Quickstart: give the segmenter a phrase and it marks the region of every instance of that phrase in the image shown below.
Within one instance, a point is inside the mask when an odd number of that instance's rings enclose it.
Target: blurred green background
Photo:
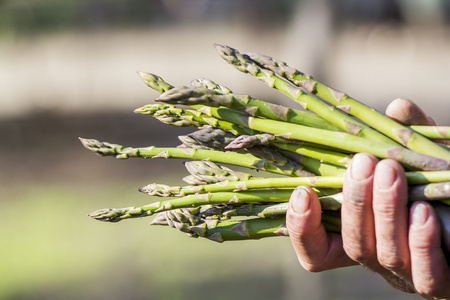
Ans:
[[[447,91],[450,81],[450,0],[333,0],[299,1],[277,0],[58,0],[2,0],[0,4],[0,233],[0,299],[395,299],[415,299],[419,297],[396,292],[375,275],[358,267],[309,274],[301,268],[287,238],[219,244],[201,239],[191,239],[173,229],[147,226],[149,219],[142,219],[112,224],[94,222],[85,214],[104,207],[121,207],[145,204],[154,200],[137,192],[137,188],[153,182],[182,185],[181,178],[187,174],[180,161],[144,160],[119,160],[98,157],[83,148],[78,141],[79,136],[135,146],[177,146],[177,136],[191,131],[161,124],[151,118],[133,114],[134,109],[152,101],[158,95],[143,84],[135,72],[140,70],[158,74],[174,85],[186,85],[193,79],[205,77],[227,86],[239,93],[248,93],[265,100],[294,105],[289,100],[270,90],[256,80],[238,72],[221,60],[212,46],[214,42],[226,44],[244,51],[260,52],[279,58],[329,84],[382,111],[394,98],[405,97],[417,102],[442,125],[449,125],[450,100]]]

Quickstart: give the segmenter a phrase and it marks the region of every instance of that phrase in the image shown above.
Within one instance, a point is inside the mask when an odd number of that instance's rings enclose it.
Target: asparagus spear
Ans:
[[[261,80],[269,86],[275,88],[286,95],[302,104],[303,107],[316,113],[333,124],[345,131],[358,136],[363,137],[395,146],[400,146],[400,145],[382,134],[355,120],[333,106],[328,106],[315,96],[309,94],[305,87],[299,87],[277,76],[272,71],[262,68],[247,56],[240,53],[235,49],[224,45],[214,44],[222,58],[232,65],[238,70],[252,75]]]
[[[163,214],[166,219],[166,223],[160,222],[150,224],[165,225],[169,225],[178,229],[191,237],[204,237],[217,242],[221,242],[235,240],[239,240],[258,239],[266,237],[281,236],[287,236],[288,234],[285,224],[285,216],[268,219],[260,218],[253,218],[246,220],[231,221],[213,220],[201,220],[190,217],[180,211],[168,211]],[[324,219],[325,230],[339,232],[341,227],[336,224],[340,221],[325,214]],[[195,220],[193,225],[192,220]],[[332,223],[328,222],[330,219]]]
[[[450,139],[450,126],[427,126],[413,125],[407,127],[424,136],[430,139]],[[159,76],[149,73],[142,72],[138,72],[141,77],[146,85],[161,93],[163,93],[169,90],[175,87],[165,81]],[[191,82],[191,85],[220,91],[224,93],[233,93],[229,89],[223,86],[219,85],[214,82],[210,80],[204,79],[198,79]],[[315,123],[313,123],[320,127],[322,123],[328,123],[332,126],[335,126],[322,118],[322,121]],[[299,124],[303,123],[292,120],[288,121],[290,122]],[[297,110],[293,110],[301,114],[304,112]],[[261,102],[267,103],[272,105],[274,104],[262,101]],[[304,75],[308,77],[312,77],[308,75]],[[328,130],[332,130],[330,127]],[[291,108],[286,108],[291,110]]]
[[[272,218],[281,216],[285,215],[289,204],[286,202],[282,203],[270,204],[257,204],[251,203],[239,206],[235,205],[211,205],[210,207],[206,206],[198,213],[199,217],[204,219],[211,218],[215,218],[224,219],[232,217],[244,217],[254,216],[262,218]]]
[[[301,142],[290,143],[276,139],[274,135],[266,134],[258,134],[256,135],[241,135],[228,144],[225,148],[226,150],[246,148],[262,144],[269,144],[278,148],[316,159],[325,162],[333,164],[338,166],[347,167],[352,157],[351,155],[347,155],[340,152],[330,150],[311,145]]]
[[[89,214],[93,218],[101,221],[116,222],[130,218],[135,218],[149,216],[155,213],[179,208],[192,207],[214,204],[239,204],[269,202],[287,202],[293,190],[294,189],[271,189],[228,192],[221,191],[217,191],[200,194],[190,195],[165,201],[157,202],[147,205],[139,207],[133,207],[109,209],[102,209]],[[450,182],[446,182],[436,184],[432,183],[424,187],[414,187],[409,196],[409,201],[425,200],[438,200],[450,198]],[[329,195],[319,198],[323,210],[338,210],[342,201],[342,193],[334,195]],[[192,193],[188,190],[184,193],[182,188],[177,191],[180,195]],[[299,185],[313,184],[318,187],[317,183],[309,183]],[[259,180],[253,180],[248,183],[254,183]],[[206,192],[210,189],[203,189],[202,192]],[[212,187],[216,185],[208,185]],[[203,188],[206,186],[199,186]]]
[[[319,116],[293,109],[288,107],[287,107],[277,109],[282,110],[290,111],[285,121],[302,125],[311,126],[323,129],[338,131],[340,131],[340,129]],[[429,139],[450,139],[450,126],[431,126],[411,125],[413,126],[405,126],[411,129]],[[228,88],[207,79],[198,79],[191,82],[192,87],[193,86],[201,87],[221,92],[225,94],[232,94],[232,91]],[[236,100],[236,102],[242,97],[248,97],[249,101],[240,101],[240,103],[234,103],[232,106],[236,105],[238,109],[251,106],[250,102],[257,107],[262,106],[263,110],[266,106],[269,110],[272,106],[279,106],[272,103],[254,99],[250,96],[245,96],[239,95]],[[257,116],[269,118],[270,112],[267,116],[258,113],[259,111],[256,107]],[[309,75],[304,74],[304,76],[312,79],[313,78]],[[256,57],[251,54],[247,54],[253,59]],[[297,118],[291,115],[298,115],[298,120]],[[259,54],[255,54],[258,56],[263,56]],[[258,63],[258,59],[254,60]],[[303,119],[307,121],[300,121]],[[213,101],[215,99],[209,99]],[[342,109],[346,109],[343,106]]]
[[[205,128],[210,126],[224,130],[234,134],[234,135],[249,134],[254,134],[255,132],[247,128],[243,128],[233,123],[213,118],[198,111],[178,108],[172,105],[150,104],[139,108],[135,109],[135,113],[155,116],[160,121],[166,124],[183,127],[190,127]]]
[[[280,150],[281,153],[288,157],[295,156],[297,161],[303,166],[305,170],[310,170],[314,175],[303,175],[306,177],[315,175],[320,176],[342,176],[346,171],[345,167],[332,164],[320,160],[320,158],[317,159],[302,155],[298,153],[289,151]]]
[[[277,109],[282,110],[290,111],[287,115],[286,122],[309,126],[330,130],[340,131],[340,129],[324,119],[322,117],[287,107]],[[450,126],[432,126],[412,125],[406,127],[411,129],[429,139],[446,140],[450,140]],[[192,87],[193,86],[201,87],[221,92],[225,94],[232,94],[233,92],[228,88],[218,84],[208,79],[197,79],[191,82]],[[254,99],[250,96],[245,96],[239,95],[235,101],[240,103],[233,103],[233,106],[237,106],[238,109],[245,106],[251,106],[251,103],[256,106],[260,106],[270,108],[274,105],[278,107],[279,106],[272,103]],[[260,54],[253,54],[246,53],[259,64],[258,57],[264,56]],[[239,101],[241,97],[248,97],[250,101]],[[269,118],[271,117],[259,114],[257,116]],[[298,115],[298,120],[293,116],[289,117],[289,115]],[[303,75],[312,79],[311,75]],[[306,121],[302,122],[303,117]],[[215,99],[209,99],[213,101]],[[342,109],[346,109],[343,106]],[[256,109],[257,112],[260,112]]]
[[[254,177],[251,174],[237,171],[231,169],[224,166],[218,165],[216,163],[209,161],[188,161],[184,163],[186,168],[191,175],[198,176],[206,176],[215,177],[214,182],[220,181],[229,180],[231,181],[248,180]]]
[[[208,160],[219,163],[230,164],[264,171],[284,175],[293,176],[297,176],[296,171],[291,165],[279,166],[249,154],[244,154],[233,152],[226,152],[211,150],[184,148],[158,148],[153,146],[142,148],[135,148],[129,147],[125,148],[121,145],[114,144],[103,142],[97,140],[80,138],[80,140],[86,148],[102,156],[114,156],[120,159],[126,159],[130,157],[153,158],[163,158],[170,159],[172,158],[196,160]]]
[[[281,107],[272,103],[254,99],[248,95],[237,95],[236,98],[224,102],[231,106],[220,104],[228,107],[243,110],[247,107],[256,106],[252,111],[256,111],[255,116],[270,118],[273,114],[277,115],[276,111],[284,110],[289,112],[283,115],[288,115],[284,121],[329,130],[340,131],[340,129],[319,116],[297,110],[287,107]],[[450,139],[450,126],[430,126],[412,125],[406,127],[430,139]],[[190,83],[191,85],[205,88],[217,91],[220,93],[228,94],[232,94],[231,90],[212,81],[207,79],[198,79]],[[261,65],[261,62],[257,59],[264,56],[260,54],[247,53],[250,58]],[[270,114],[265,115],[259,112],[261,110],[271,109],[272,106],[276,106],[275,110]],[[204,102],[214,101],[214,97],[210,98]],[[313,79],[310,75],[302,74],[304,76]],[[346,108],[342,106],[338,106],[345,110]],[[282,76],[288,79],[290,76]],[[276,120],[281,120],[277,118],[272,118]],[[288,70],[284,71],[289,74]],[[230,97],[234,97],[234,95],[230,95]],[[206,105],[211,106],[211,104],[205,104]],[[259,111],[258,107],[262,107]]]
[[[321,161],[329,163],[337,166],[346,167],[348,166],[352,158],[352,155],[347,155],[339,152],[311,146],[307,145],[303,145],[284,143],[274,143],[274,145],[281,149],[294,152],[305,156],[317,159]]]
[[[152,114],[164,123],[179,126],[185,126],[200,127],[204,124],[209,124],[215,127],[223,129],[236,135],[256,132],[247,127],[243,127],[236,124],[215,118],[212,118],[207,115],[197,111],[186,110],[177,108],[173,106],[161,105],[147,105],[135,110],[135,112],[146,114]],[[283,169],[290,168],[298,175],[303,176],[324,175],[337,175],[340,170],[336,170],[332,167],[328,167],[309,160],[310,164],[310,172],[304,170],[302,164],[295,164],[291,161],[289,161],[282,155],[274,149],[266,147],[257,147],[259,148],[246,149],[250,154],[271,162],[279,166]],[[192,144],[192,141],[182,137],[182,141]],[[202,131],[205,133],[209,132],[212,134],[215,132],[211,131]],[[171,88],[170,92],[176,90]],[[177,94],[171,93],[172,96]]]
[[[315,177],[290,177],[266,178],[232,181],[225,181],[217,183],[194,186],[176,187],[166,188],[163,186],[157,186],[151,185],[146,191],[153,195],[160,193],[163,194],[171,193],[170,196],[187,195],[199,193],[208,193],[257,190],[264,189],[292,189],[298,186],[311,186],[319,189],[324,188],[342,188],[344,179],[344,176],[319,176]],[[430,171],[426,172],[407,172],[406,175],[407,180],[410,185],[425,185],[431,183],[437,183],[450,181],[450,171],[437,171],[435,172]],[[439,194],[446,193],[448,196],[449,191],[445,190]],[[428,195],[436,194],[437,192],[430,193]],[[445,186],[448,188],[448,182]]]
[[[351,115],[361,120],[399,143],[415,151],[429,155],[442,158],[450,161],[450,152],[437,145],[433,142],[371,108],[358,101],[344,93],[335,90],[323,84],[295,69],[290,67],[285,63],[270,57],[258,54],[250,54],[251,60],[256,61],[260,66],[273,72],[277,75],[287,79],[291,82],[304,89],[310,93],[338,107],[345,107],[345,111]]]
[[[363,152],[370,153],[380,158],[392,158],[400,162],[405,166],[416,169],[423,170],[446,170],[450,169],[450,161],[430,156],[403,148],[394,146],[342,132],[334,132],[305,126],[267,119],[255,118],[239,112],[225,108],[203,107],[202,112],[213,117],[223,119],[243,127],[247,127],[253,130],[272,134],[295,140],[301,140],[313,143],[329,146],[351,152]],[[164,93],[159,98],[161,101],[165,99]]]
[[[252,175],[247,173],[234,171],[224,166],[218,165],[212,162],[208,161],[185,161],[185,166],[191,175],[183,178],[184,181],[191,185],[199,185],[211,183],[216,183],[226,181],[231,181],[248,180],[254,178]]]
[[[267,237],[284,236],[288,235],[285,223],[285,217],[281,217],[277,218],[271,219],[254,218],[249,220],[227,221],[206,222],[203,222],[192,226],[188,223],[178,222],[175,220],[172,221],[175,227],[186,233],[187,230],[189,236],[208,238],[210,240],[221,243],[225,241],[259,239]]]
[[[426,201],[441,200],[450,198],[450,181],[446,181],[448,182],[432,183],[425,185],[414,186],[410,186],[409,191],[409,196],[410,200],[415,201]]]
[[[182,87],[174,88],[164,93],[168,100],[163,101],[169,104],[199,105],[203,105],[215,107],[223,106],[245,112],[253,116],[261,117],[319,128],[336,131],[341,131],[340,129],[317,115],[259,100],[254,99],[248,95],[241,95],[226,93],[216,90],[200,87],[192,86],[194,87]]]
[[[413,126],[409,126],[409,128],[418,133],[430,139],[446,140],[450,140],[450,126],[429,126],[411,125]]]
[[[139,207],[113,208],[109,208],[98,210],[89,214],[89,216],[100,221],[113,222],[117,222],[124,219],[145,217],[153,215],[155,213],[179,208],[190,207],[195,207],[203,205],[216,204],[240,204],[266,202],[286,202],[293,190],[284,190],[280,189],[276,190],[253,191],[247,192],[243,191],[239,192],[223,192],[193,195],[153,203]]]

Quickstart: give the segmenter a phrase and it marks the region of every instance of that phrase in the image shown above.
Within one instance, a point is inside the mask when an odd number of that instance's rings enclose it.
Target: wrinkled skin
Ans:
[[[298,187],[292,195],[287,213],[287,226],[291,241],[300,263],[307,270],[315,272],[360,264],[379,274],[395,288],[408,293],[418,293],[427,299],[450,299],[450,273],[443,249],[449,247],[449,239],[445,239],[442,246],[441,231],[438,215],[450,215],[449,207],[434,208],[428,202],[416,202],[408,209],[407,204],[407,184],[403,168],[396,161],[388,159],[380,160],[368,154],[362,153],[354,157],[346,173],[343,187],[344,199],[341,212],[342,224],[342,234],[327,233],[321,223],[321,210],[317,195],[308,187]],[[387,116],[405,125],[435,125],[434,121],[412,102],[406,99],[395,99],[386,110]]]

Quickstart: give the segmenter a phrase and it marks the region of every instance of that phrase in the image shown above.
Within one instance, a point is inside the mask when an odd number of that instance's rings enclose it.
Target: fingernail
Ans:
[[[427,220],[429,215],[428,208],[424,203],[420,203],[419,201],[412,209],[413,210],[412,215],[412,225],[415,226],[422,226]]]
[[[376,186],[382,189],[387,189],[391,187],[395,181],[397,176],[396,170],[391,166],[389,164],[382,161],[376,167],[375,178]]]
[[[291,205],[294,212],[301,214],[305,213],[308,210],[310,206],[310,195],[304,188],[300,187],[294,190],[292,197]]]
[[[356,180],[360,180],[368,178],[373,172],[374,165],[372,160],[367,154],[361,153],[363,154],[358,154],[353,157],[351,164],[351,177]]]

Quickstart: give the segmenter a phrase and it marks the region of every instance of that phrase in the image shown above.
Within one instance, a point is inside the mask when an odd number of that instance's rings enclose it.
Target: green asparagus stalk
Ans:
[[[277,141],[278,138],[274,135],[265,133],[261,134],[249,135],[242,135],[235,138],[231,143],[224,148],[228,150],[232,149],[234,149],[232,150],[249,148],[262,145],[267,146]],[[288,141],[287,139],[286,142]]]
[[[294,111],[294,115],[298,115],[298,119],[292,116],[286,118],[285,121],[302,125],[311,126],[318,128],[337,131],[340,131],[340,129],[319,116],[297,110],[287,107],[283,108],[284,109]],[[405,126],[411,129],[429,139],[450,139],[450,126],[429,126],[411,125],[413,126]],[[217,91],[226,94],[232,94],[233,92],[228,88],[218,84],[213,81],[206,79],[197,79],[191,82],[192,86],[200,87]],[[269,102],[253,99],[249,96],[245,96],[239,95],[236,100],[242,97],[246,97],[251,98],[251,101],[241,101],[242,107],[237,107],[237,109],[241,109],[245,106],[249,107],[251,102],[256,106],[268,107],[269,108],[275,104]],[[269,115],[258,114],[254,116],[270,118]],[[303,75],[312,78],[310,75]],[[304,118],[307,121],[300,121]],[[249,54],[252,59],[254,57]],[[291,115],[289,112],[287,115]]]
[[[336,165],[313,158],[306,156],[301,155],[301,154],[289,151],[279,150],[284,156],[290,158],[291,156],[294,161],[294,158],[297,162],[303,166],[304,170],[309,170],[314,174],[312,175],[305,174],[304,177],[312,176],[316,175],[317,176],[342,176],[346,172],[346,168],[341,166]]]
[[[255,145],[266,144],[270,144],[284,150],[297,153],[297,154],[312,158],[338,166],[347,167],[351,160],[352,156],[344,154],[339,152],[313,146],[303,143],[292,143],[280,142],[279,139],[275,139],[275,135],[263,134],[251,135],[253,136],[243,135],[236,138],[225,147],[226,150],[232,150],[251,147]]]
[[[429,126],[411,125],[413,126],[409,126],[409,128],[423,136],[428,138],[431,139],[446,140],[450,140],[450,126]]]
[[[221,192],[192,195],[165,201],[157,202],[147,205],[139,207],[131,207],[116,209],[102,209],[89,214],[92,218],[102,221],[117,222],[126,219],[150,216],[155,213],[165,211],[188,207],[194,207],[203,205],[218,204],[238,204],[269,202],[287,202],[293,189],[273,189],[271,190],[259,190],[243,192]],[[424,200],[424,196],[427,200],[446,199],[450,197],[450,190],[447,183],[446,187],[438,186],[440,184],[430,184],[426,187],[421,189],[422,192],[413,191],[410,195],[410,201]],[[323,210],[338,210],[342,201],[342,194],[332,195],[319,198]]]
[[[284,143],[274,143],[274,145],[281,149],[297,153],[304,156],[314,158],[323,162],[329,163],[333,165],[344,167],[348,167],[349,164],[352,158],[352,155],[349,155],[338,152],[312,146],[307,145],[303,145]]]
[[[191,98],[185,101],[196,105],[201,104],[214,107],[223,106],[243,111],[251,115],[298,124],[336,131],[340,131],[340,129],[319,116],[313,114],[298,110],[264,101],[255,99],[248,95],[234,95],[231,90],[210,80],[204,79],[198,79],[191,82],[191,86],[212,90],[211,97]]]
[[[273,204],[255,204],[251,203],[239,206],[233,205],[213,205],[205,209],[199,213],[200,218],[217,218],[221,219],[233,217],[249,217],[254,216],[262,218],[272,218],[281,216],[285,215],[289,204],[286,202],[281,203]]]
[[[152,114],[161,121],[167,124],[178,126],[183,126],[200,127],[204,124],[208,124],[218,128],[218,129],[222,128],[235,135],[242,134],[252,133],[256,132],[246,127],[242,127],[233,123],[213,118],[201,113],[202,112],[180,109],[172,106],[162,105],[147,105],[135,110],[135,112],[146,114]],[[322,167],[323,170],[319,171],[311,170],[313,173],[304,170],[302,165],[294,164],[288,160],[276,150],[265,146],[249,149],[246,151],[255,156],[278,165],[283,169],[290,168],[296,173],[301,176],[326,175],[337,175],[337,173],[328,173],[327,170],[335,171],[331,168]],[[192,145],[193,141],[182,136],[182,141]],[[212,135],[216,134],[214,130],[201,131]],[[313,168],[320,168],[321,164],[313,164]],[[214,140],[215,136],[208,138]],[[204,147],[193,147],[196,148],[206,148]]]
[[[158,148],[153,146],[149,147],[141,148],[124,147],[120,145],[103,142],[97,140],[80,138],[83,145],[88,149],[102,156],[114,156],[120,159],[126,159],[130,157],[155,158],[201,160],[207,160],[215,162],[245,167],[283,175],[293,176],[297,176],[295,169],[291,165],[279,166],[249,154],[244,154],[233,152],[227,152],[211,150],[184,148]]]
[[[278,111],[283,110],[289,111],[285,119],[274,118],[274,119],[302,125],[311,126],[318,128],[337,131],[340,131],[340,129],[319,116],[286,107],[279,108],[279,106],[272,103],[254,99],[250,96],[238,95],[231,101],[224,101],[229,104],[231,102],[233,104],[227,107],[243,110],[247,107],[261,107],[261,109],[255,108],[256,113],[254,116],[269,118]],[[428,126],[414,125],[405,127],[411,129],[429,139],[450,139],[450,126]],[[226,94],[232,94],[231,90],[212,81],[207,79],[198,79],[190,83],[192,85],[217,91]],[[262,65],[258,58],[266,56],[259,54],[248,54],[250,58],[261,65]],[[273,113],[274,114],[265,114],[259,112],[262,110],[269,109],[275,105],[277,107]],[[310,75],[303,74],[303,76],[313,79]],[[207,100],[210,101],[214,101],[214,96]],[[290,67],[288,70],[281,69],[289,74]],[[290,76],[281,76],[288,79]],[[345,107],[339,106],[341,108],[345,110]],[[204,104],[210,106],[212,105]]]
[[[124,219],[145,217],[153,215],[155,213],[180,208],[191,207],[195,207],[203,205],[216,204],[240,204],[266,202],[285,202],[289,197],[293,190],[287,190],[279,189],[277,190],[260,190],[245,192],[247,191],[235,192],[222,192],[202,194],[190,195],[187,196],[164,201],[156,202],[139,207],[113,208],[102,209],[89,214],[89,216],[100,221],[113,222],[117,222]]]
[[[322,175],[320,174],[331,175],[335,175],[338,173],[334,173],[334,174],[328,171],[324,171],[320,172],[312,170],[316,175]],[[206,118],[208,121],[217,127],[218,124],[214,122],[216,122],[220,123],[220,121],[216,121],[216,119],[210,119]],[[243,134],[242,131],[239,131],[241,127],[237,126],[230,130],[233,130],[236,133],[237,130],[240,134]],[[228,128],[228,131],[230,127],[232,127],[234,126],[226,122],[226,126],[224,127],[220,126],[223,128]],[[169,89],[172,91],[173,89],[174,88]],[[178,111],[182,111],[184,110],[180,110]],[[324,168],[325,166],[321,167]],[[210,121],[213,120],[213,122]],[[154,78],[153,76],[152,78]],[[139,112],[139,109],[138,110]],[[310,169],[311,171],[311,168]]]
[[[199,185],[215,183],[226,181],[231,181],[248,180],[254,178],[251,174],[248,173],[235,171],[224,166],[218,165],[212,162],[208,161],[185,161],[185,166],[191,175],[187,176],[182,179],[190,185]]]
[[[182,127],[191,127],[204,128],[210,126],[224,130],[234,134],[234,135],[249,134],[254,134],[255,132],[247,128],[243,128],[233,123],[213,118],[198,111],[178,108],[171,105],[149,104],[139,108],[133,112],[146,115],[152,115],[160,121],[166,124]]]
[[[181,213],[171,211],[167,211],[165,215],[167,223],[192,237],[204,237],[217,242],[221,242],[233,240],[238,240],[259,239],[264,237],[283,236],[287,236],[288,234],[285,224],[285,216],[270,219],[256,218],[245,220],[233,221],[209,220],[199,221],[197,218],[192,225],[191,219]],[[324,226],[329,231],[339,232],[341,227],[338,225],[339,219],[324,215]],[[331,224],[328,220],[332,220]]]
[[[379,158],[391,158],[401,162],[404,166],[420,170],[450,170],[450,161],[430,156],[400,147],[393,146],[342,132],[336,132],[272,120],[252,117],[242,113],[225,108],[203,107],[202,112],[213,117],[220,118],[236,124],[243,127],[247,127],[253,130],[272,134],[295,140],[301,140],[313,143],[329,146],[351,152],[363,152],[370,153]]]
[[[450,198],[450,181],[446,181],[448,182],[432,183],[424,185],[414,186],[410,186],[409,191],[409,199],[412,201],[426,201],[441,200]]]
[[[185,166],[188,171],[191,175],[198,176],[206,176],[215,177],[215,179],[210,179],[215,182],[227,180],[231,181],[246,180],[253,178],[251,174],[243,172],[239,172],[226,167],[221,165],[217,165],[216,163],[209,161],[185,161]],[[206,179],[205,177],[201,177],[202,179]]]
[[[273,72],[277,75],[287,79],[291,82],[335,106],[345,108],[346,112],[359,119],[399,143],[415,151],[448,160],[450,161],[450,152],[417,133],[358,101],[344,93],[335,90],[323,84],[295,69],[290,67],[285,63],[263,55],[255,54],[250,55],[251,60],[255,61],[261,66]]]
[[[164,102],[169,104],[198,105],[204,105],[214,107],[222,106],[242,111],[250,115],[281,121],[319,128],[328,130],[341,131],[340,129],[317,115],[275,104],[255,99],[248,95],[227,94],[216,90],[193,86],[195,87],[184,87],[174,88],[165,93],[166,99]]]
[[[316,165],[311,165],[316,169],[306,169],[303,163],[299,160],[294,157],[284,154],[284,155],[275,149],[265,146],[257,146],[245,150],[256,157],[260,158],[272,163],[277,166],[283,169],[287,167],[294,169],[297,176],[304,177],[308,177],[323,174],[330,175],[335,175],[335,173],[327,173],[327,171],[335,171],[334,169],[330,168],[327,169],[320,164]],[[292,154],[296,155],[295,153]]]
[[[187,195],[199,193],[213,193],[222,192],[245,191],[268,189],[292,189],[298,186],[307,186],[314,187],[319,189],[324,188],[343,188],[344,176],[318,176],[316,177],[290,177],[266,178],[232,181],[227,181],[211,184],[195,186],[175,187],[167,188],[159,186],[149,186],[147,192],[151,195],[173,193],[169,196]],[[407,180],[410,185],[425,185],[431,183],[436,183],[450,181],[450,171],[426,171],[422,172],[407,172],[406,175]],[[160,187],[163,190],[159,191]]]
[[[285,217],[278,217],[280,218],[268,219],[255,218],[250,220],[228,221],[218,221],[209,225],[205,222],[191,226],[186,226],[192,235],[194,232],[197,236],[207,238],[210,240],[221,243],[227,241],[258,239],[269,237],[282,236],[286,236],[288,235],[285,223]],[[179,228],[184,228],[184,225],[178,225]]]
[[[257,218],[253,218],[248,220],[230,221],[223,221],[217,220],[213,222],[204,221],[191,226],[190,222],[183,217],[180,221],[176,218],[181,215],[170,212],[165,213],[168,223],[170,222],[171,226],[177,228],[191,237],[203,237],[221,243],[225,241],[238,240],[258,239],[266,237],[283,236],[287,236],[288,232],[285,223],[285,216],[271,219]],[[329,231],[340,232],[340,226],[336,224],[336,220],[332,220],[332,223],[328,222],[330,216],[324,215],[324,228]]]
[[[247,152],[255,156],[273,163],[284,166],[288,163],[292,164],[296,171],[301,176],[312,176],[317,175],[336,176],[344,173],[346,169],[324,163],[315,159],[301,156],[299,152],[295,153],[290,153],[281,151],[265,146],[270,144],[268,140],[281,142],[285,142],[285,139],[277,138],[272,135],[265,134],[248,136],[243,134],[236,139],[240,141],[237,144],[232,142],[237,138],[234,135],[223,130],[216,128],[208,127],[185,136],[178,137],[186,146],[197,149],[232,150],[237,150],[245,148]],[[292,150],[297,148],[287,147],[288,151],[296,152]],[[254,139],[258,142],[249,142]]]
[[[286,158],[293,164],[298,164],[297,171],[301,176],[312,176],[316,175],[335,176],[342,175],[345,171],[346,162],[350,160],[349,156],[339,153],[313,146],[310,146],[305,143],[298,141],[294,144],[286,144],[286,140],[270,134],[258,134],[256,135],[242,135],[237,137],[225,147],[225,150],[235,150],[246,149],[246,151],[256,156],[269,161],[285,164]],[[280,148],[275,151],[267,147],[260,146],[270,145]],[[200,148],[202,147],[193,145],[192,148]],[[193,144],[188,140],[188,145]]]
[[[262,68],[247,56],[241,54],[237,50],[227,46],[215,44],[215,46],[222,58],[232,65],[240,71],[251,74],[265,83],[269,86],[278,90],[299,103],[306,109],[311,110],[338,127],[345,131],[355,135],[395,146],[400,146],[400,145],[382,134],[355,120],[333,106],[331,107],[322,102],[321,99],[309,94],[306,88],[296,86],[286,80],[279,77],[273,72],[267,69]]]
[[[449,126],[426,126],[414,125],[407,127],[418,133],[430,139],[450,139],[450,131]],[[166,82],[160,77],[156,75],[149,73],[142,72],[138,72],[142,79],[148,86],[161,93],[163,93],[169,90],[174,88],[174,86]],[[217,84],[211,80],[203,79],[198,79],[191,82],[191,85],[219,91],[225,93],[233,93],[228,88]],[[322,123],[327,123],[331,125],[325,125],[330,130],[334,130],[330,126],[335,126],[322,118],[322,120],[315,123],[310,123],[311,125],[315,124],[320,127]],[[287,119],[288,122],[299,124],[303,124],[299,121]],[[298,110],[294,110],[300,114],[301,116],[303,112]],[[274,104],[262,101],[261,102],[267,103],[272,105]],[[306,75],[304,75],[311,78],[313,77]],[[290,107],[286,109],[292,110]],[[291,70],[294,72],[296,70]]]

